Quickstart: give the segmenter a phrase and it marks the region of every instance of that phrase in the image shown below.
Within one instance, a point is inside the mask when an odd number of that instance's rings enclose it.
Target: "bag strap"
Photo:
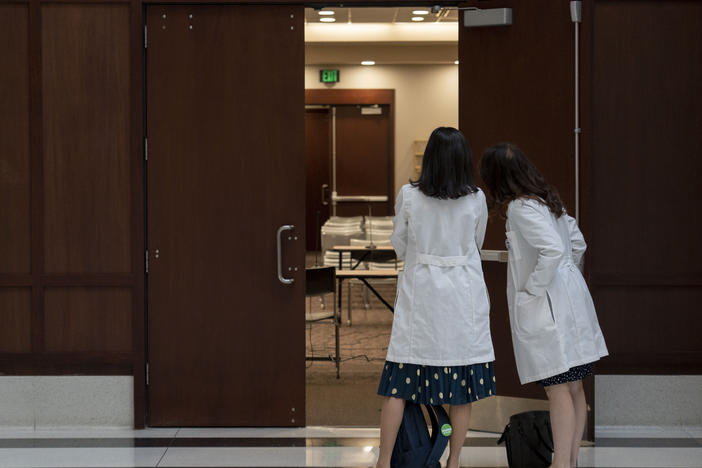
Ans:
[[[448,437],[442,435],[437,413],[439,410],[445,413],[444,409],[440,407],[436,408],[432,405],[425,405],[427,409],[432,427],[432,434],[431,438],[432,448],[427,457],[426,464],[439,460],[445,450],[448,441]]]

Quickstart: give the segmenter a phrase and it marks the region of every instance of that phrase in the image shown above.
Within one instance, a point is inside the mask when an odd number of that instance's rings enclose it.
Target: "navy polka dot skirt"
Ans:
[[[378,389],[378,395],[399,398],[421,404],[438,404],[460,405],[476,401],[496,394],[496,384],[494,372],[494,362],[476,364],[461,366],[435,366],[397,363],[386,360]]]
[[[545,387],[555,385],[581,380],[590,375],[592,375],[592,363],[586,364],[570,368],[568,371],[539,381],[539,383]]]

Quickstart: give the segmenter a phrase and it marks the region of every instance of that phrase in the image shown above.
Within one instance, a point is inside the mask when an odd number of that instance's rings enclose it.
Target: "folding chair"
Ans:
[[[333,293],[332,308],[324,307],[320,312],[312,312],[312,301],[306,313],[306,323],[313,323],[326,320],[330,320],[334,323],[335,331],[335,355],[326,357],[316,356],[306,356],[306,360],[313,361],[335,361],[337,378],[340,378],[340,356],[339,329],[341,320],[340,313],[336,306],[336,284],[335,267],[306,268],[306,297],[318,297]]]

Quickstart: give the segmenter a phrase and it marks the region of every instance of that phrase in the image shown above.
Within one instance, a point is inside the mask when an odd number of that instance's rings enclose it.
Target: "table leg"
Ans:
[[[394,307],[387,302],[368,282],[365,278],[359,278],[368,288],[390,311],[394,313]]]
[[[351,305],[352,297],[352,284],[351,281],[348,285],[347,290],[347,309],[348,325],[351,326],[352,324],[352,303]]]

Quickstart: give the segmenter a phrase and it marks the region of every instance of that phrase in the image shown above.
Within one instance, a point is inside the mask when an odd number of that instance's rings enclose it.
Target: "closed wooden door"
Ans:
[[[370,202],[373,216],[392,215],[394,194],[394,163],[392,139],[392,125],[389,105],[378,106],[379,113],[368,114],[363,112],[363,107],[359,105],[336,106],[336,189],[339,196],[367,195],[387,196],[388,202]],[[336,213],[340,216],[350,216],[367,215],[369,203],[349,202],[338,202]]]
[[[303,9],[295,6],[149,5],[147,9],[148,39],[146,69],[148,158],[148,298],[149,424],[153,426],[299,426],[305,424],[304,309],[304,158]],[[277,231],[281,225],[295,225],[294,229],[283,233],[280,260],[277,253]],[[286,285],[278,279],[278,261],[282,262],[283,274],[295,281]]]
[[[332,120],[330,108],[311,108],[305,110],[305,160],[306,182],[306,219],[307,233],[306,248],[310,251],[317,251],[321,249],[320,228],[329,217],[330,212],[331,180]]]

